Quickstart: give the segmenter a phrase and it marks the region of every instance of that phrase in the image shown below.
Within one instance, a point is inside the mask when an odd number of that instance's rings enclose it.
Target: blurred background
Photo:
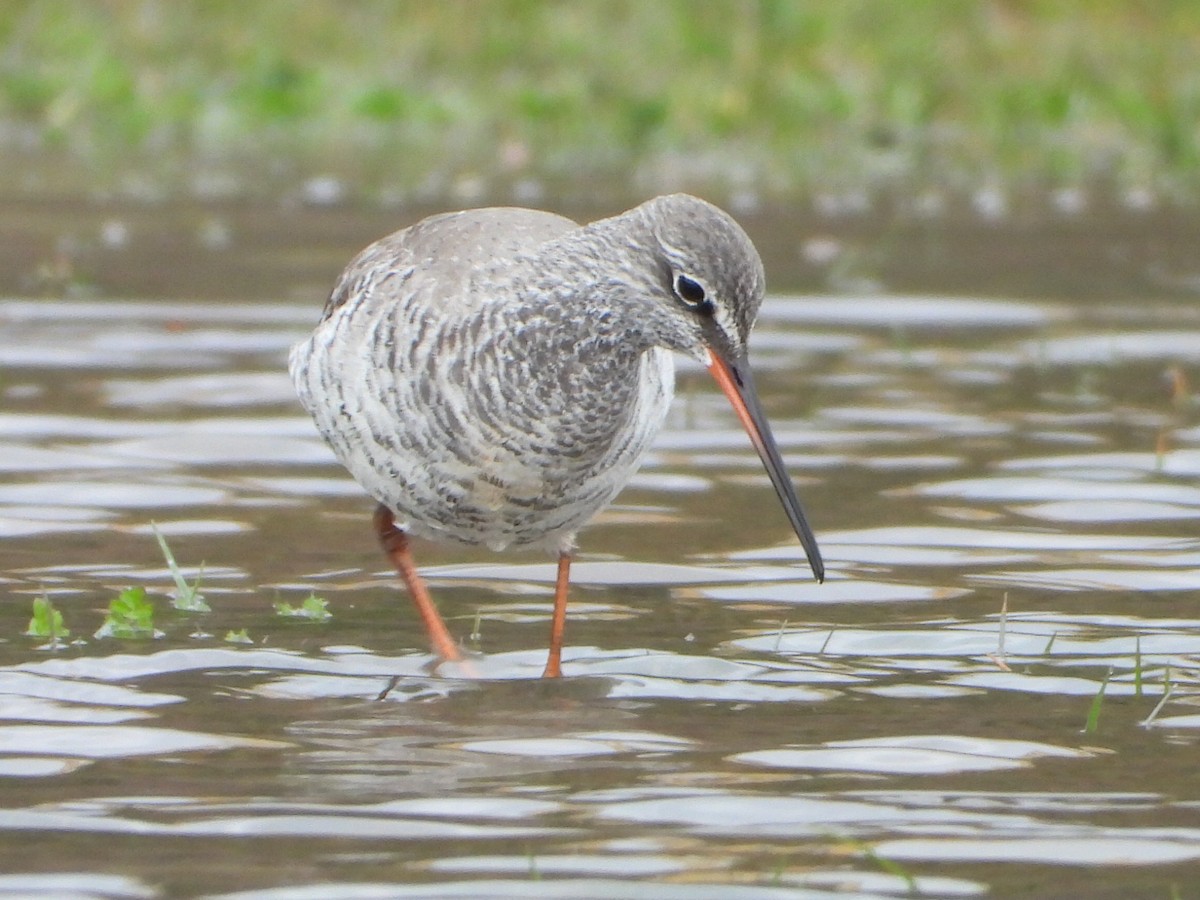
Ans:
[[[835,214],[899,203],[916,216],[935,217],[963,202],[996,217],[1029,202],[1076,212],[1099,197],[1132,208],[1196,203],[1200,112],[1200,10],[1188,0],[1135,4],[1105,0],[999,0],[905,4],[856,0],[834,3],[739,0],[712,2],[315,2],[309,3],[49,2],[10,0],[0,8],[0,187],[8,194],[138,201],[298,198],[315,203],[622,202],[673,189],[703,192],[736,208],[783,200]]]

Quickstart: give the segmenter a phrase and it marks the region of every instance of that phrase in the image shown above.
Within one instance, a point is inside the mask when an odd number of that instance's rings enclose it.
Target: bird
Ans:
[[[558,554],[549,650],[543,678],[560,677],[570,571],[578,531],[617,497],[664,423],[674,391],[674,353],[694,358],[708,369],[745,428],[817,581],[824,581],[824,561],[756,393],[747,344],[765,293],[764,266],[750,237],[728,213],[694,195],[659,195],[615,216],[582,224],[552,212],[514,207],[480,208],[434,215],[372,243],[352,260],[337,281],[314,331],[289,352],[289,371],[300,401],[342,465],[376,502],[374,529],[384,551],[404,582],[439,659],[461,663],[466,656],[445,625],[414,562],[409,537],[489,550],[532,549]]]

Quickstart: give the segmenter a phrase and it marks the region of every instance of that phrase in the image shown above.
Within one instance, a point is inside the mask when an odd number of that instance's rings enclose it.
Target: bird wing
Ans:
[[[409,282],[409,290],[419,290],[423,283],[436,284],[438,294],[449,301],[470,302],[471,292],[459,289],[476,267],[503,258],[512,258],[529,253],[541,245],[579,227],[574,220],[548,212],[518,208],[484,208],[432,216],[383,238],[364,249],[347,267],[339,279],[324,309],[322,322],[351,299],[374,295],[384,297],[390,292],[379,289],[387,282],[399,276]]]

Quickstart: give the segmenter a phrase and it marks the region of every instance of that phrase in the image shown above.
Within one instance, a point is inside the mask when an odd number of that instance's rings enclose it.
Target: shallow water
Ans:
[[[582,537],[561,683],[540,682],[554,567],[541,557],[467,555],[421,546],[419,559],[454,633],[476,652],[474,678],[431,664],[422,633],[370,533],[370,506],[333,460],[294,401],[283,367],[287,348],[311,327],[322,301],[308,274],[327,260],[327,282],[354,248],[320,244],[288,282],[289,255],[270,256],[276,291],[189,302],[202,261],[150,301],[15,299],[0,300],[0,597],[0,896],[523,897],[1146,896],[1192,896],[1200,871],[1200,787],[1196,779],[1200,653],[1200,314],[1187,298],[1041,296],[774,295],[764,310],[754,349],[761,393],[830,567],[826,585],[813,584],[753,449],[703,370],[685,363],[670,424],[633,485]],[[156,598],[158,640],[94,638],[115,593],[137,584]],[[153,521],[214,609],[201,615],[171,609],[172,579],[152,534]],[[33,598],[46,594],[63,614],[71,639],[59,648],[25,636]],[[327,622],[280,618],[275,602],[301,603],[314,590],[330,604]],[[218,247],[206,265],[214,282],[228,273]],[[1096,729],[1083,730],[1103,685]],[[224,640],[244,628],[252,644]]]

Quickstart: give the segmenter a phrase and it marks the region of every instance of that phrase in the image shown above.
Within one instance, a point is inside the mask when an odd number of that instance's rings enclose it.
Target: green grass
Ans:
[[[100,4],[25,1],[0,7],[0,148],[25,166],[44,165],[60,179],[84,172],[93,191],[135,182],[168,190],[194,187],[197,173],[233,171],[267,175],[242,182],[247,189],[270,190],[317,172],[338,176],[367,196],[438,198],[499,194],[529,178],[552,195],[642,194],[675,187],[795,198],[816,191],[918,196],[931,189],[972,191],[987,185],[1018,191],[1093,184],[1193,201],[1200,153],[1200,6],[1189,0],[1137,4],[1108,0],[944,0],[940,2],[753,0],[547,3],[532,0],[266,3],[164,0]]]
[[[188,584],[164,537],[158,529],[156,523],[152,522],[151,528],[166,562],[176,588],[171,605],[176,609],[189,612],[210,612],[211,608],[199,591],[200,582],[203,569],[203,563],[194,584]]]

